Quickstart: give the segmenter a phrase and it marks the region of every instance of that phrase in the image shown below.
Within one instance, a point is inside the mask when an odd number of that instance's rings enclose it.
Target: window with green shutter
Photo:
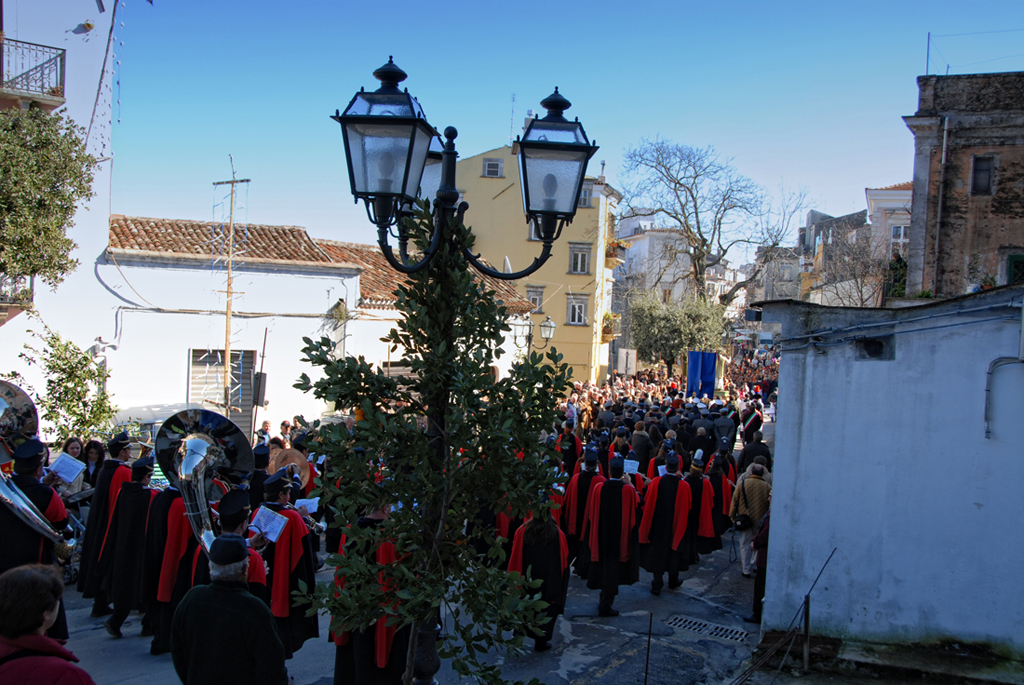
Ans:
[[[1007,262],[1007,284],[1017,284],[1024,283],[1024,255],[1009,255]]]

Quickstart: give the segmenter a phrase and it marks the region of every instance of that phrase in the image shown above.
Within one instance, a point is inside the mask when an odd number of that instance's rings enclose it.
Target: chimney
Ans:
[[[605,160],[601,160],[601,171],[598,180],[600,183],[604,184],[606,181],[604,172],[606,163]]]
[[[534,118],[534,110],[528,109],[526,113],[526,118],[524,122],[523,130],[524,132]]]

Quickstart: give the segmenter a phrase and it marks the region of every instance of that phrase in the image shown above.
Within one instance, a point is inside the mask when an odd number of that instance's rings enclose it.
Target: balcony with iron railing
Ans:
[[[34,104],[47,112],[65,104],[65,85],[66,51],[62,49],[9,39],[0,34],[0,108],[20,107],[26,108]]]
[[[11,277],[0,273],[0,326],[18,314],[32,308],[34,299],[34,278],[30,276]]]

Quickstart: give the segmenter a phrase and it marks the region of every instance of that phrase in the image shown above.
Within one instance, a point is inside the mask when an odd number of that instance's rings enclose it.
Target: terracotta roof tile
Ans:
[[[913,181],[909,181],[880,188],[873,188],[870,190],[895,190],[900,191],[909,190],[913,190]]]
[[[360,275],[361,306],[383,309],[393,309],[397,299],[394,293],[395,288],[405,280],[387,262],[377,245],[358,244],[319,239],[315,241],[334,261],[345,262],[363,266],[365,270]],[[483,276],[487,288],[495,291],[499,300],[503,302],[510,314],[525,314],[532,310],[532,305],[523,295],[519,294],[510,282]]]
[[[111,215],[109,231],[109,247],[113,249],[203,257],[221,253],[225,246],[215,245],[214,222],[136,217]],[[242,258],[255,261],[274,260],[329,264],[333,261],[320,249],[303,228],[292,226],[273,226],[253,224],[236,224],[236,250],[242,249]]]

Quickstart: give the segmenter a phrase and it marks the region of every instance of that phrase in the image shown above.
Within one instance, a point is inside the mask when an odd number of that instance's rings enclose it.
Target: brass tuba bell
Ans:
[[[205,551],[209,552],[209,546],[217,535],[208,504],[218,498],[213,481],[215,474],[242,479],[250,476],[254,468],[254,456],[247,436],[230,420],[215,412],[202,409],[188,409],[167,418],[158,431],[155,447],[158,463],[170,484],[181,492],[190,526]]]
[[[36,435],[38,428],[38,417],[34,404],[29,396],[20,387],[4,381],[0,381],[0,464],[5,465],[11,461],[14,450],[24,442]],[[67,550],[63,538],[24,493],[17,487],[4,470],[0,468],[0,501],[5,505],[23,522],[36,532],[55,543],[55,551]]]

